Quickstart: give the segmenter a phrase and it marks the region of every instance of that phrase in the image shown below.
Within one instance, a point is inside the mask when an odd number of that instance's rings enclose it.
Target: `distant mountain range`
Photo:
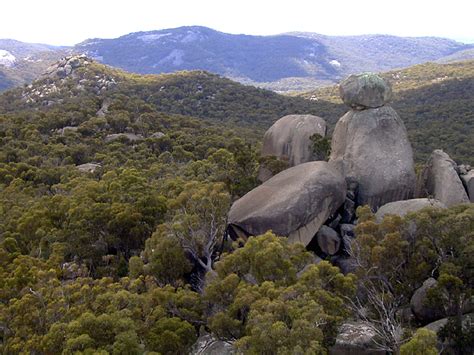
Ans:
[[[106,64],[132,72],[147,74],[167,73],[183,70],[204,70],[221,75],[246,84],[250,84],[278,91],[301,91],[334,83],[351,73],[370,71],[380,72],[431,61],[449,62],[474,58],[474,45],[461,43],[448,39],[433,37],[401,37],[382,35],[348,36],[327,36],[311,33],[296,32],[272,36],[256,36],[227,34],[204,27],[193,26],[155,31],[131,33],[115,39],[89,39],[73,47],[55,47],[46,45],[28,44],[10,40],[0,40],[0,90],[17,85],[29,82],[50,64],[67,53],[84,53]]]

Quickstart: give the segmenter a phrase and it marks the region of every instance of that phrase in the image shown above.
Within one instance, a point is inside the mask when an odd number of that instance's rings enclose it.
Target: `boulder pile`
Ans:
[[[71,97],[82,91],[90,90],[99,96],[117,85],[116,78],[105,71],[91,71],[82,69],[89,67],[94,64],[93,60],[83,54],[81,55],[74,55],[65,57],[48,68],[44,74],[34,83],[29,85],[23,90],[22,97],[27,103],[41,103],[45,105],[51,105],[61,101],[57,97]]]
[[[263,184],[252,190],[233,204],[228,215],[228,232],[232,238],[246,238],[272,230],[275,234],[288,237],[291,242],[300,242],[320,257],[329,259],[345,273],[353,271],[355,264],[350,255],[351,245],[355,239],[356,207],[368,204],[375,213],[376,222],[380,223],[386,215],[403,216],[427,207],[444,208],[474,200],[474,171],[468,166],[457,166],[446,153],[439,150],[434,151],[426,168],[418,182],[415,177],[413,154],[405,126],[396,112],[389,104],[392,94],[390,85],[377,75],[368,73],[351,76],[340,84],[341,98],[350,109],[337,123],[332,137],[330,161],[310,161],[319,159],[312,144],[315,134],[325,138],[327,125],[322,118],[310,115],[289,115],[278,120],[265,134],[262,152],[262,156],[273,156],[288,163],[289,168],[273,176],[265,167],[261,168],[260,175]]]
[[[337,122],[331,142],[331,155],[329,161],[335,167],[348,179],[358,184],[357,205],[370,205],[374,210],[388,202],[408,199],[413,196],[415,184],[415,176],[413,154],[405,126],[396,111],[387,103],[391,96],[391,88],[387,83],[375,74],[363,74],[361,75],[352,75],[341,84],[340,89],[342,99],[351,109]]]

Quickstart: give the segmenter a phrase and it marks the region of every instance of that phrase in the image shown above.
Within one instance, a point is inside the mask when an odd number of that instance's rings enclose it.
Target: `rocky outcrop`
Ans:
[[[325,221],[344,203],[346,192],[346,184],[341,174],[326,162],[319,161],[301,164],[281,172],[248,193],[234,203],[231,208],[228,216],[229,228],[237,235],[259,235],[271,230],[278,235],[287,236],[291,242],[299,242],[308,245]]]
[[[402,201],[397,201],[388,203],[379,208],[375,215],[376,221],[380,223],[386,215],[396,215],[402,217],[409,213],[418,211],[422,209],[427,207],[440,208],[446,208],[446,206],[438,200],[426,198],[419,198],[417,199],[413,199]]]
[[[64,58],[57,62],[47,69],[45,73],[36,81],[28,86],[23,90],[22,97],[27,103],[40,103],[44,105],[51,105],[62,101],[63,97],[72,97],[86,90],[98,95],[102,94],[116,86],[117,83],[116,78],[109,74],[105,68],[101,71],[87,69],[95,62],[84,55],[72,55]]]
[[[138,141],[143,140],[143,136],[134,134],[132,133],[119,133],[115,134],[110,134],[106,136],[104,140],[107,143],[121,139],[125,139],[131,142],[135,142]]]
[[[460,175],[462,181],[465,187],[471,203],[474,203],[474,170],[471,170],[462,175]]]
[[[411,198],[415,187],[415,177],[413,155],[405,126],[393,108],[386,105],[381,107],[362,110],[352,110],[347,113],[338,121],[332,138],[330,163],[338,169],[349,181],[358,183],[357,188],[356,205],[368,204],[375,209],[389,202]]]
[[[458,204],[470,202],[468,196],[460,178],[457,172],[457,165],[446,153],[441,150],[435,150],[431,155],[428,163],[422,174],[422,194],[432,197],[442,202],[448,207]]]
[[[203,334],[198,338],[191,351],[191,355],[230,355],[238,353],[232,343],[223,341],[216,338],[210,334]]]
[[[316,134],[325,138],[327,128],[324,119],[313,115],[289,115],[281,118],[272,125],[266,132],[264,136],[262,151],[261,153],[262,157],[269,156],[273,156],[284,161],[291,167],[303,163],[316,160],[322,160],[321,152],[314,151],[311,137]],[[259,179],[266,182],[271,176],[267,168],[263,166],[259,174]]]
[[[163,137],[166,135],[162,132],[157,132],[153,133],[150,137],[151,138],[158,139]]]
[[[89,163],[84,163],[86,164],[77,165],[76,168],[80,171],[82,172],[93,173],[100,168],[101,168],[101,164]]]
[[[380,107],[388,103],[392,97],[392,90],[390,84],[377,75],[370,73],[362,73],[364,74],[352,75],[350,76],[341,83],[339,87],[340,95],[344,103],[353,109],[360,110]]]
[[[343,324],[339,329],[335,344],[329,350],[329,354],[334,355],[381,355],[385,354],[385,351],[377,349],[376,342],[375,342],[377,335],[373,325],[367,322],[358,321],[360,322],[348,322]]]
[[[437,286],[437,281],[433,278],[429,278],[423,282],[422,286],[416,290],[411,299],[410,302],[411,309],[413,313],[418,321],[425,324],[441,318],[446,315],[439,309],[428,305],[428,291],[433,288]]]

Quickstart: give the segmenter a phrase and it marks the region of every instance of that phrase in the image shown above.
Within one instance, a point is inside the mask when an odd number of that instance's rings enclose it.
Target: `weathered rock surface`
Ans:
[[[153,133],[150,137],[150,138],[154,138],[157,139],[162,137],[166,135],[162,132],[157,132]]]
[[[324,254],[328,255],[332,255],[336,254],[339,250],[341,245],[341,240],[337,232],[333,229],[327,226],[323,225],[319,230],[316,235],[318,245],[320,249]]]
[[[339,87],[341,97],[344,103],[353,109],[360,110],[368,108],[375,108],[380,107],[389,102],[392,96],[392,90],[390,84],[377,75],[372,73],[362,73],[364,74],[352,75],[350,76],[341,83]]]
[[[375,341],[377,335],[371,323],[359,321],[361,322],[350,322],[344,323],[340,328],[336,340],[335,345],[328,350],[331,355],[380,355],[385,354],[385,351],[379,350],[377,349]]]
[[[471,203],[474,203],[474,170],[470,170],[465,174],[460,176],[463,183],[466,189]]]
[[[357,205],[369,204],[374,209],[389,202],[407,199],[412,197],[415,186],[415,178],[413,154],[405,126],[393,108],[389,106],[382,107],[360,111],[351,110],[338,121],[332,138],[330,162],[335,167],[350,181],[358,183],[356,201]]]
[[[423,327],[426,328],[437,333],[441,330],[441,328],[445,326],[448,322],[448,318],[443,318],[428,324]],[[464,314],[462,317],[462,322],[471,322],[471,324],[474,324],[474,313],[467,313],[469,314]]]
[[[230,355],[238,353],[235,348],[231,343],[219,340],[210,334],[204,334],[199,337],[193,347],[191,351],[191,355]]]
[[[409,213],[418,211],[422,209],[427,207],[440,208],[446,208],[446,206],[438,200],[426,198],[419,198],[417,199],[413,199],[402,201],[397,201],[388,203],[379,208],[375,215],[376,221],[380,223],[386,215],[396,215],[402,217]]]
[[[444,316],[443,312],[437,308],[431,307],[427,305],[428,297],[428,291],[433,288],[437,286],[437,281],[433,278],[429,278],[424,281],[422,286],[416,290],[411,299],[410,302],[411,309],[417,320],[423,323],[428,323],[441,318]]]
[[[262,156],[274,156],[288,163],[289,167],[295,166],[302,163],[322,159],[318,153],[313,151],[313,146],[310,137],[316,134],[325,137],[327,128],[324,119],[313,115],[288,115],[281,118],[272,125],[266,132],[263,139]],[[272,176],[268,174],[269,170],[263,167],[259,175],[260,181],[265,181]]]
[[[120,133],[116,134],[110,134],[105,137],[105,142],[110,142],[118,140],[122,138],[124,138],[132,142],[143,140],[143,138],[141,135],[137,135],[132,133]]]
[[[301,164],[281,172],[248,193],[232,205],[228,218],[229,225],[238,235],[244,232],[248,235],[258,235],[270,230],[279,235],[288,237],[291,242],[300,242],[307,246],[323,224],[344,202],[346,193],[346,184],[341,174],[326,162],[320,161]]]
[[[441,150],[435,150],[431,155],[428,163],[422,175],[424,190],[424,194],[432,197],[442,202],[448,207],[459,204],[469,202],[468,196],[460,178],[457,172],[457,165],[446,153]]]
[[[97,169],[101,168],[101,164],[91,163],[84,163],[86,164],[77,165],[76,167],[79,171],[84,172],[90,173],[94,173]]]

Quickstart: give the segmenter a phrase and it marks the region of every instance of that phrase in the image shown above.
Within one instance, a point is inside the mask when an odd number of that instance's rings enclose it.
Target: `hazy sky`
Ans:
[[[3,0],[0,6],[0,38],[12,38],[29,42],[37,42],[61,45],[71,45],[92,37],[113,38],[132,32],[163,29],[187,25],[200,25],[210,27],[224,32],[263,35],[276,34],[291,31],[306,31],[332,35],[367,34],[379,33],[406,36],[441,36],[474,43],[474,0],[322,0],[273,0],[269,1],[249,0],[165,0],[135,0],[131,1],[91,0],[68,1],[62,0]]]

